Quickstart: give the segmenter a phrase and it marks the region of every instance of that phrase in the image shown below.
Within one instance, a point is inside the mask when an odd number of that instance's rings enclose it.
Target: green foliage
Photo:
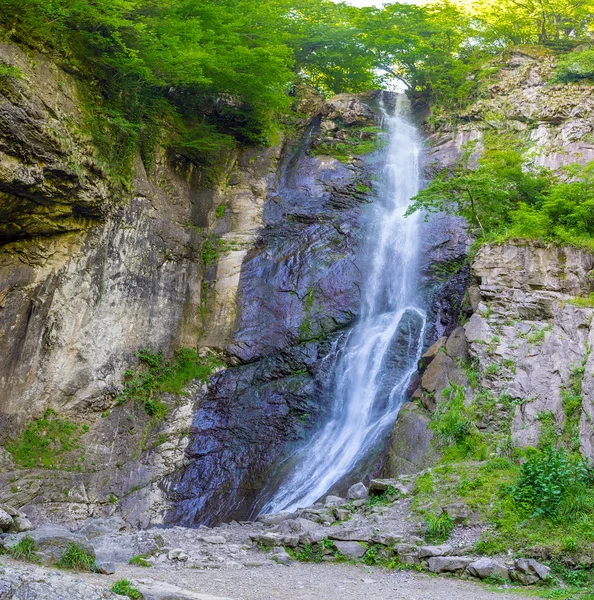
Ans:
[[[137,354],[141,364],[140,369],[135,372],[128,370],[125,375],[126,379],[123,390],[118,397],[118,402],[122,403],[128,400],[132,400],[142,405],[150,416],[161,419],[166,413],[166,407],[164,403],[159,397],[161,393],[182,394],[185,386],[192,380],[206,381],[216,368],[224,366],[223,362],[212,356],[201,357],[194,349],[186,348],[177,349],[173,360],[165,360],[161,352],[155,353],[149,350],[142,350]]]
[[[594,49],[590,49],[579,52],[572,52],[561,58],[558,61],[554,80],[561,83],[594,82]]]
[[[479,230],[484,241],[513,238],[540,239],[553,242],[594,248],[592,237],[594,233],[594,162],[586,166],[571,165],[558,174],[543,168],[531,166],[518,150],[497,150],[487,149],[479,160],[477,168],[471,168],[470,159],[474,148],[471,144],[466,149],[459,163],[451,170],[445,170],[438,174],[425,189],[415,196],[407,214],[422,210],[429,213],[442,211],[465,218],[471,229]]]
[[[445,446],[458,445],[465,445],[474,428],[470,413],[464,405],[464,387],[459,385],[453,384],[452,386],[444,389],[442,393],[444,399],[433,414],[430,425],[431,429]]]
[[[26,536],[13,546],[5,549],[5,553],[17,560],[32,562],[37,562],[38,560],[35,551],[35,542],[30,536]]]
[[[372,507],[392,504],[397,497],[398,493],[396,489],[390,484],[381,494],[374,494],[369,497],[366,502],[367,506]]]
[[[85,571],[95,572],[97,568],[96,566],[94,557],[85,550],[81,548],[75,543],[71,543],[64,551],[60,559],[57,564],[58,567],[63,568]]]
[[[141,592],[136,588],[132,585],[130,581],[125,579],[122,579],[117,581],[112,585],[111,590],[113,593],[126,596],[132,600],[142,600],[143,596]]]
[[[23,79],[23,74],[22,70],[17,67],[10,65],[0,64],[0,80],[6,78]]]
[[[426,530],[425,537],[428,542],[445,542],[456,525],[454,521],[447,512],[443,511],[439,514],[429,513],[426,517]]]
[[[52,469],[65,467],[71,468],[73,462],[69,458],[68,454],[75,450],[79,450],[84,455],[84,450],[79,443],[80,427],[56,414],[53,410],[47,409],[42,418],[32,421],[18,437],[11,440],[6,444],[6,448],[13,456],[15,463],[19,466],[26,468],[43,468]]]
[[[143,555],[139,555],[130,559],[129,564],[142,567],[148,568],[153,566],[151,563],[146,560],[147,557]]]
[[[573,518],[579,513],[586,497],[592,499],[587,487],[591,480],[592,474],[585,460],[571,457],[564,449],[557,450],[550,447],[541,451],[534,451],[522,466],[519,479],[509,492],[519,510],[531,517],[543,516],[552,517],[561,513],[564,517]],[[575,497],[582,497],[578,501]]]

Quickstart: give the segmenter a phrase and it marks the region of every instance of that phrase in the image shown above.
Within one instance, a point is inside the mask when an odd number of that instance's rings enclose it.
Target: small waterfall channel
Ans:
[[[374,447],[394,423],[416,370],[423,346],[426,323],[426,316],[418,291],[419,215],[404,217],[409,201],[419,190],[422,145],[418,131],[408,120],[409,111],[408,100],[399,94],[395,109],[390,112],[381,104],[383,126],[387,137],[382,172],[367,227],[367,241],[364,246],[366,271],[362,291],[362,305],[358,322],[350,331],[334,364],[331,376],[332,411],[330,419],[297,454],[290,457],[291,468],[276,492],[262,508],[262,514],[310,506],[349,473]],[[390,360],[396,351],[399,360]]]

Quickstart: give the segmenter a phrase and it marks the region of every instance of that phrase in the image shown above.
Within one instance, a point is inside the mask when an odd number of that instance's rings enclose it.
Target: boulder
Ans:
[[[346,496],[350,499],[357,500],[366,500],[369,494],[367,487],[363,483],[359,482],[350,487]]]
[[[44,564],[50,565],[56,563],[61,557],[63,553],[70,545],[74,543],[82,550],[95,558],[95,551],[84,536],[72,532],[64,526],[49,524],[45,524],[34,530],[20,533],[10,534],[3,539],[3,545],[8,548],[17,544],[26,537],[31,537],[35,544],[34,548],[38,556]]]
[[[445,506],[443,510],[453,519],[456,524],[461,524],[465,522],[470,516],[470,511],[468,507],[465,503],[460,502],[458,503],[453,503],[449,505]]]
[[[356,560],[360,559],[365,553],[367,549],[365,546],[357,542],[349,541],[336,541],[334,543],[339,552],[346,558]]]
[[[34,527],[30,520],[23,514],[18,514],[12,518],[13,523],[9,531],[12,533],[18,533],[23,532],[30,531],[34,529]]]
[[[436,573],[453,572],[460,572],[465,570],[475,559],[467,557],[447,556],[438,556],[429,558],[428,565],[429,571]]]
[[[436,546],[423,546],[419,548],[419,558],[427,558],[441,556],[450,554],[453,550],[452,546],[446,544]]]
[[[268,532],[270,533],[254,534],[250,536],[252,540],[261,545],[267,547],[273,547],[281,545],[282,539],[279,534]]]
[[[279,524],[283,521],[293,518],[294,513],[288,512],[282,512],[274,514],[262,514],[257,517],[257,521],[262,523],[268,526],[274,526]]]
[[[168,552],[167,557],[170,560],[175,560],[183,562],[187,561],[189,558],[188,554],[180,548],[176,548],[178,549],[173,549]]]
[[[509,575],[507,567],[495,560],[487,557],[482,557],[468,565],[468,572],[473,576],[482,579],[494,576],[502,577],[507,579]]]
[[[373,536],[373,532],[372,528],[357,528],[353,529],[337,529],[328,535],[329,539],[333,540],[344,541],[370,542]]]
[[[110,575],[115,573],[115,564],[112,562],[100,562],[96,564],[96,573]]]
[[[283,565],[288,566],[292,560],[290,556],[284,549],[281,549],[271,554],[271,559],[276,562]]]
[[[525,573],[536,573],[540,579],[544,580],[550,575],[551,569],[539,562],[534,559],[517,559],[515,562],[515,568]]]
[[[325,502],[325,507],[330,508],[341,506],[346,504],[347,500],[344,499],[337,496],[330,495],[326,497]]]
[[[0,507],[0,531],[7,531],[13,524],[13,519],[10,514]]]
[[[335,508],[334,513],[335,516],[338,521],[344,521],[348,520],[351,516],[352,513],[348,510],[347,509]]]
[[[87,519],[78,530],[77,533],[84,535],[88,540],[99,536],[122,531],[126,529],[126,523],[120,516],[111,516],[113,517],[101,518],[95,518]]]

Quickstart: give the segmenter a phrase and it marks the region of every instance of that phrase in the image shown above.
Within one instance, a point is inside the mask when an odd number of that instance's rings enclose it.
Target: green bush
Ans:
[[[132,600],[141,600],[143,597],[142,593],[136,588],[132,586],[131,581],[124,579],[122,579],[117,581],[112,585],[111,590],[113,593],[128,596]]]
[[[37,558],[35,552],[35,542],[30,536],[26,536],[13,546],[5,549],[5,553],[17,560],[20,560],[32,562],[37,562]]]
[[[81,431],[79,426],[59,416],[49,408],[44,414],[42,418],[32,421],[18,437],[9,441],[6,445],[6,449],[13,455],[14,460],[17,465],[26,468],[42,468],[53,469],[66,466],[71,466],[65,455],[75,450],[80,450],[81,455],[85,453],[79,442]]]
[[[594,81],[594,49],[590,49],[579,52],[572,52],[558,60],[554,81],[565,83],[571,83],[580,82],[586,80]]]
[[[533,451],[522,466],[519,479],[509,492],[519,510],[531,517],[554,517],[558,515],[573,519],[587,511],[592,504],[592,495],[588,487],[592,478],[592,473],[586,462],[582,458],[573,457],[565,450],[548,447],[541,451]]]
[[[63,568],[85,571],[95,572],[97,568],[95,562],[95,558],[85,550],[77,545],[76,543],[71,543],[63,553],[57,564],[58,567]]]
[[[426,528],[425,537],[428,542],[445,542],[456,525],[454,521],[447,512],[443,511],[439,514],[429,513],[426,517]]]
[[[135,373],[130,370],[126,371],[124,389],[118,396],[119,403],[131,400],[143,405],[148,415],[157,418],[162,418],[166,413],[166,407],[164,403],[158,396],[162,393],[182,394],[185,386],[192,380],[206,381],[217,367],[225,366],[223,362],[212,356],[201,357],[194,349],[182,348],[176,352],[173,360],[169,361],[164,359],[162,353],[156,353],[149,350],[141,350],[138,355],[141,365],[139,370]]]

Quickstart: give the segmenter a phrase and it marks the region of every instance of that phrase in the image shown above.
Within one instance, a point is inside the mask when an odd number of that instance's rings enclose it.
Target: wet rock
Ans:
[[[487,557],[483,557],[477,560],[476,560],[468,565],[468,571],[470,575],[483,579],[494,576],[501,577],[507,579],[509,575],[507,567],[495,560]]]
[[[418,472],[434,463],[438,456],[437,451],[432,443],[433,433],[429,427],[430,415],[415,402],[409,402],[404,404],[400,410],[397,420],[392,431],[386,457],[383,474],[387,477],[394,477],[399,475]],[[392,486],[397,489],[398,481]]]
[[[355,500],[365,500],[368,496],[368,488],[362,483],[360,482],[355,484],[350,487],[347,493],[347,498]]]
[[[351,541],[336,541],[334,543],[339,552],[347,559],[357,560],[363,556],[367,550],[365,546],[357,542]]]
[[[435,573],[454,572],[460,572],[466,569],[475,559],[466,557],[444,556],[430,557],[427,564],[430,571]]]

